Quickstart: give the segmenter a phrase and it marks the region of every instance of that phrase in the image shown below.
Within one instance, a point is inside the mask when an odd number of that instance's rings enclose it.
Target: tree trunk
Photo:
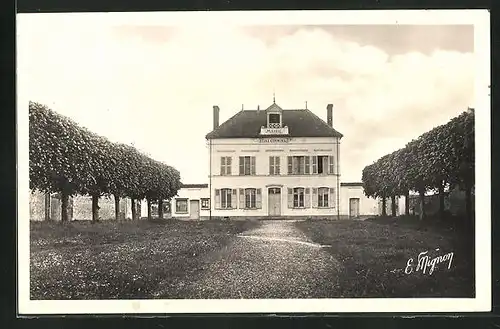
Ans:
[[[46,222],[47,221],[51,220],[51,211],[50,206],[51,198],[50,193],[46,193],[45,195],[44,206],[45,214],[44,218]]]
[[[67,222],[69,218],[68,213],[69,198],[69,194],[67,192],[63,191],[62,193],[61,191],[61,221],[63,222]]]
[[[397,216],[396,211],[396,196],[392,195],[394,196],[391,196],[391,207],[392,217],[396,217]]]
[[[120,199],[119,195],[115,194],[114,197],[115,215],[115,220],[117,220],[117,222],[120,218]]]
[[[423,220],[425,217],[425,191],[421,191],[423,190],[419,191],[420,199],[420,211],[419,216],[420,220]]]
[[[410,215],[409,206],[409,191],[406,191],[405,196],[405,215],[408,216]]]
[[[382,199],[382,215],[383,217],[387,216],[386,205],[386,198],[385,195]]]
[[[99,207],[98,203],[99,199],[99,195],[95,194],[97,195],[92,195],[92,220],[93,222],[97,222],[99,219]]]
[[[161,198],[158,202],[158,215],[159,219],[163,219],[163,201]]]
[[[148,220],[152,220],[151,204],[151,200],[147,199],[147,214]]]
[[[137,219],[136,216],[137,218],[136,209],[136,200],[133,198],[131,198],[131,208],[132,216],[132,220],[136,220]]]

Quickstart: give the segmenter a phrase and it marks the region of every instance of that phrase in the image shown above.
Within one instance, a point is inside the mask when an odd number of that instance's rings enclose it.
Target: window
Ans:
[[[268,115],[268,127],[271,128],[281,128],[281,121],[280,114],[273,113]]]
[[[210,209],[210,199],[208,198],[202,198],[201,201],[201,209],[204,210]]]
[[[300,207],[304,207],[304,188],[294,188],[293,193],[293,207],[296,208]]]
[[[239,174],[242,175],[254,175],[256,174],[255,169],[255,156],[243,156],[239,157]]]
[[[310,161],[309,156],[289,156],[288,159],[288,174],[293,175],[298,175],[309,174]]]
[[[232,190],[230,189],[221,189],[221,208],[224,209],[228,209],[232,208]]]
[[[318,207],[321,208],[326,208],[328,207],[329,193],[329,189],[324,187],[320,188],[318,188]]]
[[[312,170],[311,170],[313,174],[334,174],[334,157],[332,156],[328,156],[323,155],[319,156],[313,156],[312,159]]]
[[[278,156],[270,156],[269,159],[269,174],[272,175],[280,175],[280,157]]]
[[[230,157],[221,157],[221,165],[220,174],[223,175],[231,175],[231,170],[232,158]]]
[[[243,188],[245,189],[240,189],[239,195],[239,208],[242,209],[260,209],[261,207],[261,189],[251,188]]]
[[[187,213],[188,211],[188,204],[187,199],[176,199],[176,213]]]
[[[318,188],[313,188],[313,208],[334,208],[334,188],[325,187],[322,187]]]

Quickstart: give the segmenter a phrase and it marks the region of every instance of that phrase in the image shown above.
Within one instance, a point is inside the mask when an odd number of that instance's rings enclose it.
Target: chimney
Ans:
[[[219,125],[219,114],[220,110],[218,106],[213,106],[213,129],[215,130]]]
[[[327,107],[327,124],[331,127],[333,127],[333,106],[332,104],[328,104]]]

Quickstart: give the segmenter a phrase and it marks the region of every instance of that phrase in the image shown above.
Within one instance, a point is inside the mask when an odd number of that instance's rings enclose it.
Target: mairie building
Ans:
[[[365,197],[361,182],[342,182],[342,143],[343,135],[333,127],[333,104],[326,105],[326,122],[308,109],[283,109],[274,102],[267,109],[242,110],[223,123],[219,124],[220,110],[218,106],[213,106],[213,130],[206,135],[207,147],[209,155],[209,173],[208,182],[184,185],[171,203],[171,217],[198,219],[244,219],[248,218],[263,219],[304,219],[327,218],[331,219],[360,218],[377,215],[381,212],[380,200]]]

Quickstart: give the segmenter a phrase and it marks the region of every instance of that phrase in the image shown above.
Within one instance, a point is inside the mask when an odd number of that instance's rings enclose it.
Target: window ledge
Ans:
[[[186,211],[177,211],[174,213],[179,214],[188,214],[188,212]]]

